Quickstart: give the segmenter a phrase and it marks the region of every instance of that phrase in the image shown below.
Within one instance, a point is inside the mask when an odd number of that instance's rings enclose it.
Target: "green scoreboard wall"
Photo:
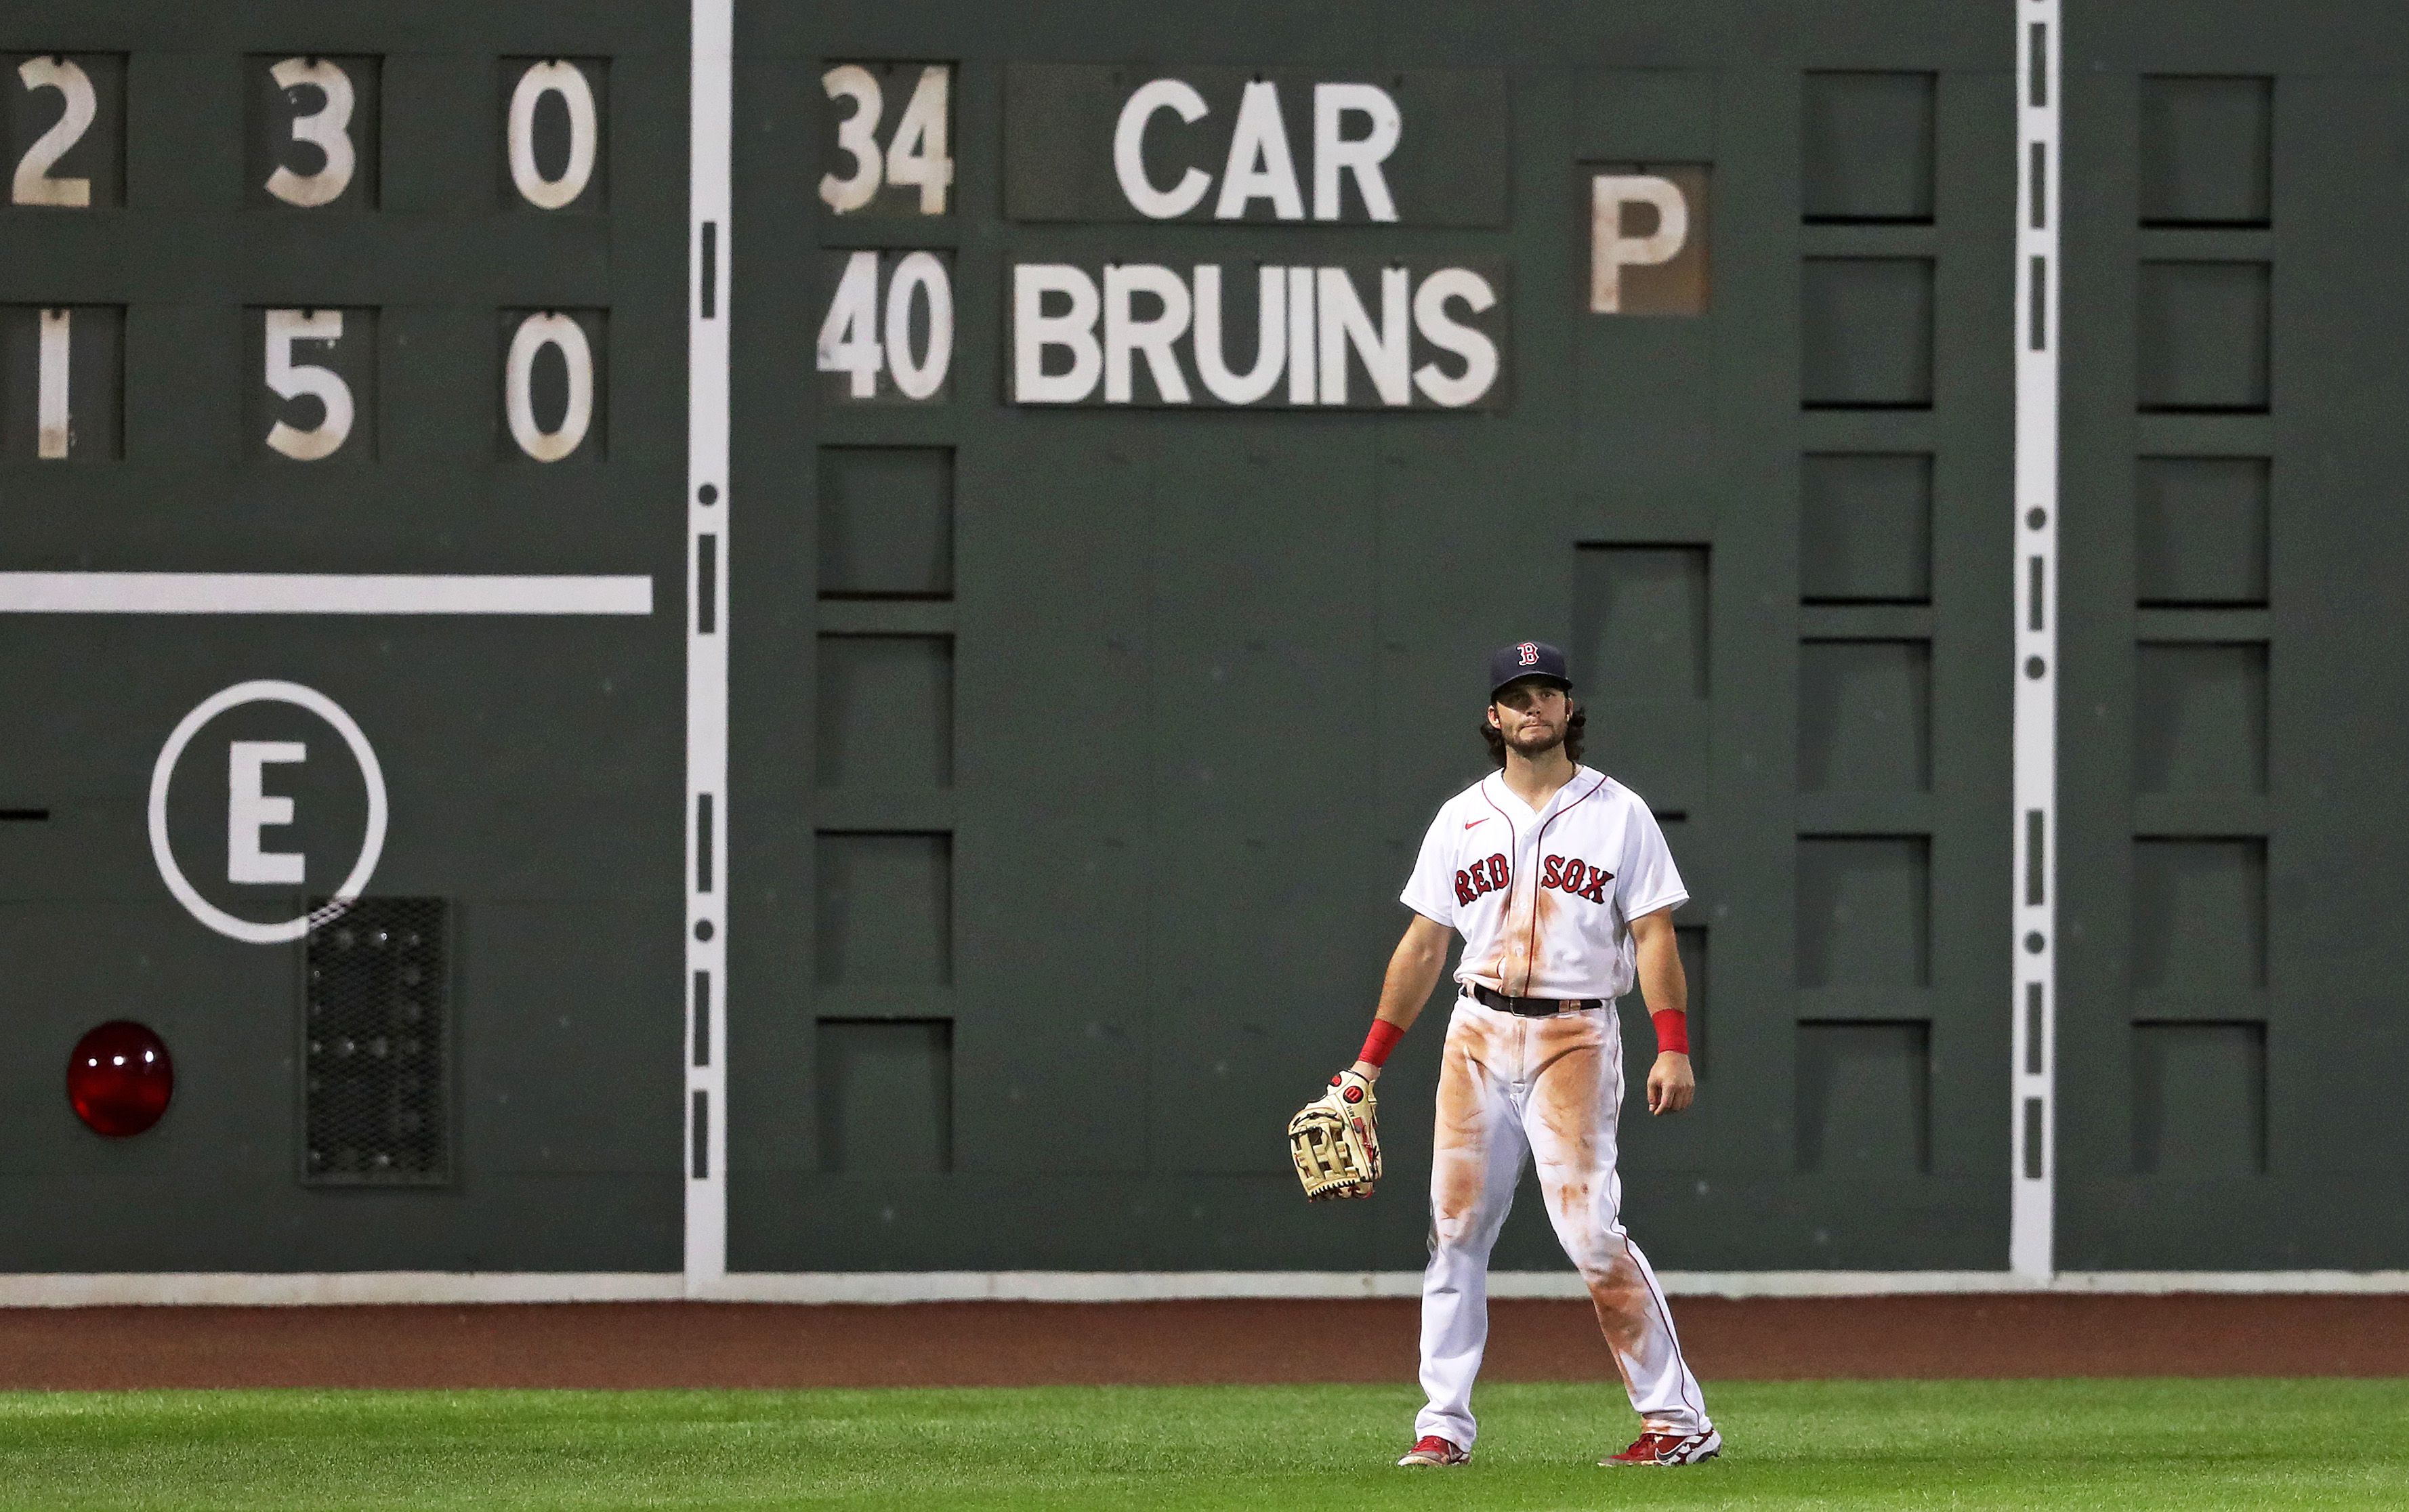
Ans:
[[[2409,635],[2396,599],[2409,539],[2396,503],[2406,459],[2395,413],[2402,394],[2404,206],[2371,179],[2409,148],[2409,19],[2390,7],[2351,8],[2346,24],[2301,27],[2274,9],[2168,7],[2070,14],[2066,139],[2112,145],[2066,179],[2065,623],[2062,999],[2059,1023],[2061,1263],[2076,1267],[2394,1268],[2409,1251],[2409,1215],[2397,1199],[2409,1145],[2390,1110],[2409,1061],[2398,963],[2384,920],[2409,884],[2396,745],[2409,712]]]
[[[21,1271],[674,1270],[680,1246],[680,818],[685,748],[678,497],[685,447],[686,26],[668,8],[565,5],[239,7],[80,4],[8,15],[1,46],[12,194],[0,214],[7,442],[0,449],[0,537],[20,611],[0,617],[7,729],[0,743],[0,959],[7,962],[0,1268]],[[222,690],[259,682],[310,689],[356,724],[378,769],[371,782],[334,724],[272,692],[208,719],[160,784],[166,854],[203,903],[253,927],[296,918],[337,892],[362,852],[370,788],[382,787],[390,816],[367,898],[431,900],[433,921],[402,931],[368,907],[298,942],[236,939],[171,895],[148,817],[160,756],[182,719]],[[77,1123],[61,1091],[68,1050],[87,1028],[120,1016],[149,1023],[175,1057],[176,1101],[151,1133],[104,1143]],[[509,108],[527,74],[572,62],[603,150],[572,200],[545,209],[513,180]],[[520,330],[565,315],[586,336],[586,420],[572,450],[542,462],[512,432],[515,394],[559,442],[570,439],[568,362],[556,350],[511,381]],[[343,1003],[344,958],[374,949],[394,962]],[[248,779],[290,822],[235,826]],[[544,180],[571,182],[566,142],[543,141]],[[499,612],[428,613],[451,592]],[[557,97],[532,136],[570,135]],[[66,362],[42,348],[64,323]]]
[[[1635,46],[1566,7],[1502,30],[1367,33],[1306,7],[1164,16],[1073,5],[991,32],[895,12],[840,30],[773,10],[739,14],[734,489],[748,523],[732,561],[733,978],[749,1007],[732,1030],[730,1263],[740,1270],[980,1269],[1403,1269],[1420,1264],[1440,1004],[1385,1079],[1393,1197],[1342,1213],[1301,1203],[1277,1135],[1287,1115],[1354,1050],[1405,912],[1394,899],[1433,808],[1487,767],[1476,726],[1487,648],[1531,636],[1565,643],[1591,705],[1594,754],[1659,811],[1696,897],[1681,915],[1706,1040],[1696,1115],[1626,1123],[1625,1187],[1648,1244],[1675,1267],[1998,1267],[2006,1246],[2007,574],[2012,88],[1996,15],[1898,17],[1748,58],[1700,34]],[[1449,268],[1478,274],[1497,302],[1448,309],[1495,344],[1498,379],[1470,403],[1379,396],[1359,350],[1309,355],[1313,383],[1231,405],[1205,384],[1194,312],[1206,268],[1224,285],[1223,363],[1254,366],[1263,267],[1310,270],[1322,344],[1335,268],[1378,321],[1390,268],[1412,296]],[[832,61],[958,59],[959,130],[955,199],[942,217],[893,196],[839,214],[813,188],[847,169],[822,73]],[[952,267],[959,344],[944,400],[851,396],[807,347],[849,253],[926,248]],[[1077,270],[1105,307],[1117,271],[1189,307],[1172,398],[1142,354],[1115,402],[1109,364],[1082,389],[1074,353],[1046,353],[1063,401],[1023,403],[1031,266]],[[1592,313],[1593,180],[1687,170],[1699,189],[1693,314]],[[1394,220],[1372,221],[1349,179],[1320,219],[1317,91],[1369,81],[1395,99],[1403,144],[1432,133],[1452,156],[1412,158],[1388,185]],[[1116,117],[1159,78],[1188,84],[1206,108],[1192,123],[1168,103],[1143,123],[1146,188],[1213,180],[1177,219],[1138,215],[1117,182]],[[1249,87],[1281,108],[1298,188],[1224,208]],[[1502,1240],[1501,1265],[1561,1264],[1535,1202]],[[1801,594],[1801,493],[1812,482],[1825,532]],[[927,575],[864,581],[865,564],[908,554]],[[1465,374],[1414,330],[1405,364]]]
[[[2385,1097],[2409,1069],[2376,923],[2409,878],[2385,745],[2409,711],[2393,573],[2402,230],[2384,179],[2409,115],[2409,27],[2367,5],[2306,36],[2267,6],[813,6],[625,4],[175,9],[76,3],[0,22],[0,860],[1,1272],[682,1271],[699,1290],[802,1271],[1406,1271],[1420,1266],[1439,1002],[1391,1065],[1386,1190],[1340,1213],[1300,1201],[1279,1130],[1361,1037],[1429,814],[1487,767],[1476,729],[1484,651],[1526,637],[1565,644],[1590,713],[1591,759],[1651,801],[1693,889],[1679,915],[1702,1095],[1689,1115],[1623,1123],[1629,1221],[1672,1271],[2389,1268],[2409,1256],[2393,1189],[2409,1154]],[[155,1028],[176,1056],[176,1102],[151,1132],[105,1141],[76,1121],[59,1082],[79,1034],[121,1016]],[[1507,1269],[1563,1263],[1531,1202],[1499,1244]]]

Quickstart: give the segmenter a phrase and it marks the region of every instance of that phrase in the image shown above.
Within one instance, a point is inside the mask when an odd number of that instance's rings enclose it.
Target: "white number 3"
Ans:
[[[324,94],[324,106],[311,115],[296,117],[292,123],[292,138],[319,146],[326,156],[324,167],[304,176],[280,165],[267,180],[265,188],[279,199],[298,207],[321,207],[339,197],[351,181],[355,166],[355,151],[347,130],[355,106],[354,91],[347,74],[331,61],[287,58],[274,65],[269,75],[278,86],[288,91],[303,85],[317,87]]]
[[[853,159],[852,172],[842,178],[833,173],[824,175],[819,186],[819,195],[835,212],[844,213],[865,207],[880,189],[883,163],[873,136],[884,108],[882,93],[876,79],[858,65],[845,65],[828,70],[822,81],[829,100],[852,99],[856,109],[837,124],[837,145]]]

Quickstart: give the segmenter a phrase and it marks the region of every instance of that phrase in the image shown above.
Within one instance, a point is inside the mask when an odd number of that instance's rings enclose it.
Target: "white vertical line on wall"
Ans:
[[[2013,908],[2012,990],[2011,1271],[2041,1279],[2054,1273],[2056,777],[2058,459],[2060,234],[2061,0],[2020,0],[2015,7],[2017,94],[2014,502],[2012,598],[2016,624],[2013,714]]]
[[[728,344],[732,0],[692,0],[690,42],[689,290],[687,491],[689,546],[686,638],[685,970],[682,989],[684,1098],[684,1287],[688,1295],[703,1294],[722,1280],[727,1270],[726,886],[729,806],[727,789],[728,585]]]

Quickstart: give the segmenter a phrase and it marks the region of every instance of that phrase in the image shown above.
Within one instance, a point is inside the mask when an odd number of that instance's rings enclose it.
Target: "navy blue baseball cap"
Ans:
[[[1488,658],[1492,698],[1508,684],[1530,677],[1549,680],[1568,690],[1573,685],[1564,653],[1557,647],[1542,642],[1525,641],[1497,650]]]

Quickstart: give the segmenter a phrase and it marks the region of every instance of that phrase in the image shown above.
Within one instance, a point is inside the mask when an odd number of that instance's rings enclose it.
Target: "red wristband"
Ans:
[[[1387,1020],[1375,1018],[1358,1058],[1376,1067],[1383,1067],[1391,1052],[1402,1037],[1404,1030]]]
[[[1686,1011],[1679,1009],[1666,1009],[1654,1012],[1652,1016],[1656,1034],[1659,1053],[1688,1053],[1689,1047],[1686,1027]]]

